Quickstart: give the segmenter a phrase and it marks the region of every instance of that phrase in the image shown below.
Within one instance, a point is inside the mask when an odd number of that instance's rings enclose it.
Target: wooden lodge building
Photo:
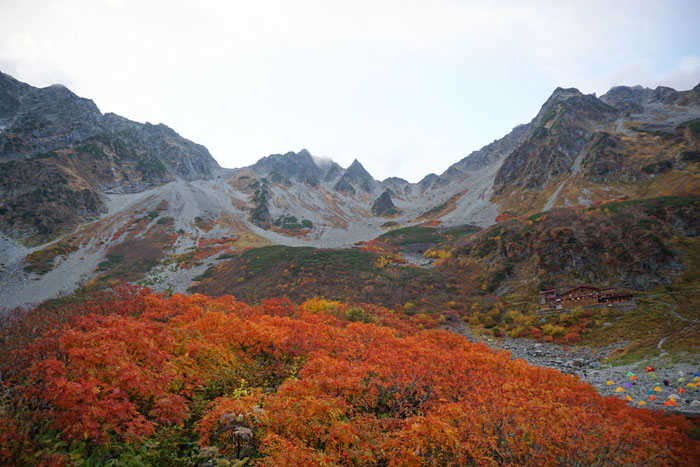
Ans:
[[[611,306],[622,303],[632,302],[635,296],[630,292],[622,292],[615,288],[606,288],[602,289],[587,285],[580,285],[560,293],[558,289],[550,289],[539,292],[540,298],[539,311],[555,309],[567,309],[579,306],[599,306],[604,305]]]

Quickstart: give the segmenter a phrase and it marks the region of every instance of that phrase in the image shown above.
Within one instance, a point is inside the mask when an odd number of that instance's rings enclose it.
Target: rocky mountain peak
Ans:
[[[540,111],[530,124],[531,128],[515,146],[498,171],[494,181],[497,193],[503,191],[507,185],[511,188],[539,189],[551,179],[572,171],[574,163],[584,150],[588,139],[598,125],[611,123],[621,112],[592,94],[587,95],[574,88],[565,89],[557,88],[543,106]]]
[[[32,244],[41,242],[67,232],[81,221],[95,219],[106,210],[104,194],[140,192],[181,178],[188,180],[211,179],[219,172],[219,166],[205,147],[183,138],[167,126],[137,123],[113,114],[103,115],[92,100],[80,97],[61,84],[38,89],[0,72],[0,163],[5,163],[0,174],[0,195],[7,206],[0,214],[0,222],[12,225],[11,234]],[[39,220],[34,219],[39,211],[48,213]]]
[[[616,86],[611,89],[600,97],[602,101],[625,112],[638,113],[643,111],[643,102],[648,101],[653,90],[638,85],[633,87],[625,86]]]
[[[429,173],[421,179],[418,183],[419,187],[423,190],[428,189],[438,178],[438,176],[434,173]]]
[[[16,79],[10,75],[4,73],[0,70],[0,92],[12,93],[19,97],[35,88],[31,86]],[[1,106],[0,110],[2,110]]]
[[[284,154],[275,154],[262,158],[252,166],[255,171],[263,175],[276,174],[286,178],[293,179],[311,186],[318,186],[324,173],[315,162],[310,152],[305,149],[303,149],[297,153],[290,151]]]
[[[408,185],[409,183],[408,181],[402,178],[393,176],[394,177],[389,177],[383,180],[382,182],[383,184],[402,185]]]
[[[566,113],[590,120],[602,121],[608,118],[609,114],[615,113],[616,109],[599,99],[593,94],[584,94],[575,88],[568,88],[566,89],[558,87],[547,100],[534,120],[541,125],[546,125],[554,120],[562,114]]]
[[[659,86],[653,89],[637,85],[632,87],[628,86],[616,86],[612,88],[600,98],[604,102],[620,110],[631,113],[640,113],[644,112],[646,106],[654,104],[669,105],[678,103],[692,91],[679,92],[672,88],[663,86]]]
[[[0,124],[10,131],[13,127],[22,132],[31,130],[30,137],[37,141],[36,148],[39,152],[74,143],[77,140],[83,139],[105,130],[101,120],[102,115],[96,105],[92,100],[79,97],[63,85],[53,85],[42,89],[20,82],[8,75],[0,74]],[[19,152],[26,153],[25,147]]]
[[[579,89],[575,88],[567,88],[557,87],[553,92],[547,101],[555,100],[559,100],[566,99],[573,96],[579,96],[583,95]]]
[[[359,171],[367,173],[366,171],[360,162],[355,158],[347,170],[350,171]]]
[[[348,168],[345,173],[346,175],[350,175],[357,178],[359,182],[360,182],[368,186],[362,187],[367,191],[371,191],[370,185],[373,186],[375,182],[373,178],[360,162],[355,158],[352,163]]]
[[[355,194],[357,188],[367,193],[370,193],[375,190],[376,182],[357,159],[354,159],[352,163],[345,171],[342,176],[335,185],[334,189],[338,191]]]
[[[43,88],[37,88],[21,82],[6,74],[0,72],[0,123],[4,128],[0,141],[0,159],[26,159],[36,155],[59,149],[73,150],[82,147],[86,143],[111,146],[119,139],[114,157],[122,161],[132,157],[140,157],[140,166],[154,169],[159,175],[158,180],[165,180],[178,176],[190,180],[212,177],[219,166],[205,147],[183,138],[164,124],[141,124],[113,114],[103,115],[92,100],[78,96],[64,85],[56,84]],[[99,153],[102,149],[94,148]]]

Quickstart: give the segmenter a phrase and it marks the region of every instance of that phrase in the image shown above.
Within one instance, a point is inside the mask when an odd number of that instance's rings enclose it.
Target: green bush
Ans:
[[[378,255],[370,252],[354,249],[330,250],[307,247],[290,247],[282,245],[273,245],[253,249],[243,252],[241,256],[248,261],[245,272],[255,275],[266,272],[273,265],[281,263],[290,263],[291,269],[295,272],[303,268],[320,269],[333,269],[349,271],[359,271],[372,272],[376,270],[374,263]]]
[[[372,316],[365,313],[363,309],[359,307],[353,307],[348,309],[345,313],[345,317],[348,321],[355,322],[369,323],[372,322]]]
[[[436,234],[436,229],[429,227],[413,226],[392,230],[377,237],[387,243],[398,245],[404,245],[416,243],[437,243],[441,240],[438,234]]]
[[[97,269],[99,271],[105,271],[112,268],[118,264],[122,263],[122,255],[118,254],[111,254],[106,256],[106,260],[105,260],[98,264]]]
[[[411,316],[416,314],[417,310],[416,309],[416,305],[412,302],[407,302],[404,306],[404,311],[406,314]]]
[[[299,230],[303,228],[311,229],[313,223],[309,220],[305,219],[299,222],[296,216],[290,215],[282,215],[275,220],[275,225],[283,229],[290,230]]]

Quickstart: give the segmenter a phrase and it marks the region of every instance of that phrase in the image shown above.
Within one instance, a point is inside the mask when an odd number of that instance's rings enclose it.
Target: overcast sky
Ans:
[[[346,167],[357,157],[377,180],[396,175],[415,182],[430,172],[441,173],[451,164],[510,131],[515,125],[529,121],[557,85],[600,95],[614,85],[668,86],[686,90],[700,83],[700,1],[588,1],[584,2],[355,0],[209,1],[195,0],[0,0],[0,70],[38,87],[62,82],[80,96],[92,98],[103,112],[113,112],[133,120],[167,124],[185,137],[205,145],[223,167],[242,167],[266,155],[307,148],[315,155],[329,157]]]

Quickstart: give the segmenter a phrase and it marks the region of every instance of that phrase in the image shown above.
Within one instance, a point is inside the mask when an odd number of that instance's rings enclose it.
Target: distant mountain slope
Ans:
[[[452,165],[442,174],[429,174],[416,184],[394,177],[376,181],[357,159],[346,169],[329,159],[315,157],[307,150],[268,155],[249,167],[222,170],[204,147],[183,138],[165,125],[140,124],[112,114],[102,115],[94,103],[58,85],[39,90],[0,73],[0,287],[7,306],[40,300],[87,280],[102,285],[118,279],[139,280],[157,288],[184,291],[222,255],[234,255],[252,246],[275,244],[326,248],[349,247],[359,241],[368,241],[393,228],[426,224],[447,227],[468,224],[486,227],[508,217],[527,216],[556,207],[593,204],[623,197],[630,199],[674,195],[694,197],[700,195],[700,86],[690,91],[617,87],[600,98],[571,89],[556,89],[533,120]]]
[[[662,111],[664,107],[669,105],[688,106],[695,106],[700,105],[700,84],[691,90],[680,92],[668,87],[659,86],[655,89],[645,88],[641,86],[628,87],[626,86],[617,86],[612,88],[605,94],[601,96],[600,100],[624,112],[636,114],[642,114],[651,106],[655,106]]]

